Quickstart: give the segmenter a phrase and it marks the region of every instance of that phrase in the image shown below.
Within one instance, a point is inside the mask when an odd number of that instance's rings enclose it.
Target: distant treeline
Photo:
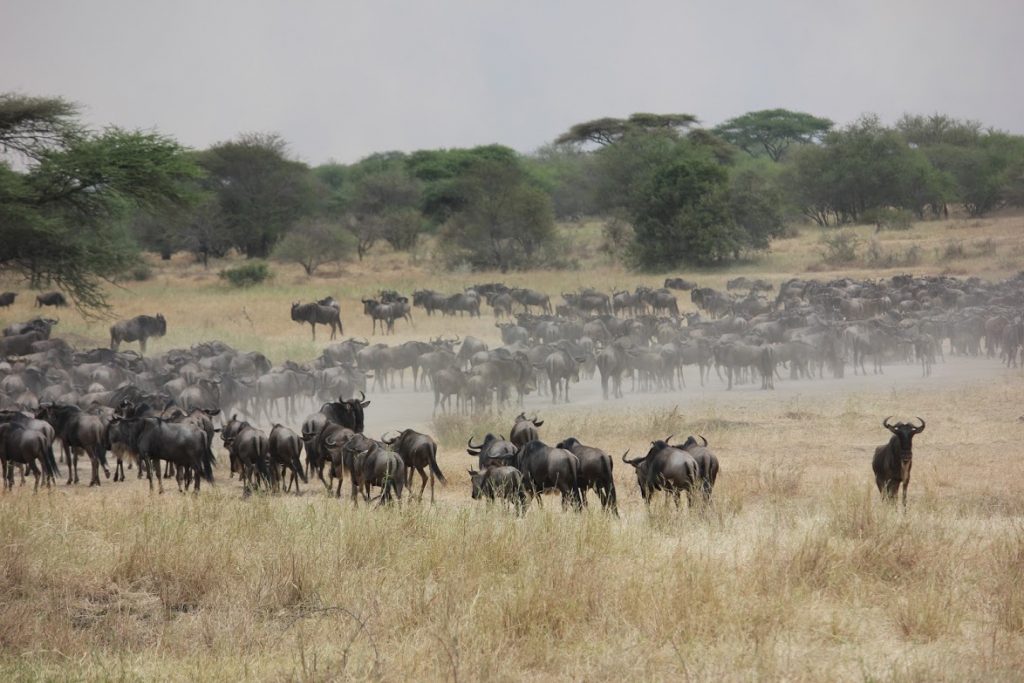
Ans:
[[[781,109],[747,113],[708,130],[691,114],[640,114],[582,122],[530,155],[502,146],[378,153],[350,165],[332,163],[311,167],[294,159],[281,136],[249,133],[200,151],[184,150],[167,137],[109,129],[96,135],[77,123],[77,107],[61,100],[2,94],[0,104],[0,230],[4,230],[0,268],[18,268],[34,279],[56,279],[87,303],[103,299],[91,276],[112,277],[134,259],[139,247],[168,255],[185,249],[203,261],[236,250],[252,258],[272,257],[301,263],[310,275],[323,263],[364,256],[384,241],[397,250],[415,250],[424,233],[443,236],[441,254],[452,266],[502,270],[564,266],[572,257],[558,240],[554,222],[596,218],[604,220],[604,250],[612,257],[646,270],[728,262],[765,248],[793,221],[811,221],[823,227],[865,221],[898,230],[913,220],[947,216],[951,205],[974,217],[1024,200],[1024,138],[942,115],[904,117],[891,127],[868,115],[842,128],[821,117]],[[75,260],[71,275],[52,265]],[[96,255],[97,238],[113,246]],[[23,237],[44,235],[29,248]]]

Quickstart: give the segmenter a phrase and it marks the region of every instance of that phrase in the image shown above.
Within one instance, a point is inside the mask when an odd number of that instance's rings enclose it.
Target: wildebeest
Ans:
[[[11,306],[14,302],[17,296],[17,292],[5,292],[0,295],[0,307],[5,308]]]
[[[178,489],[182,491],[182,475],[191,474],[194,478],[196,492],[200,491],[200,481],[204,479],[213,484],[213,471],[214,457],[206,435],[202,429],[192,423],[172,422],[156,417],[144,417],[142,418],[126,418],[125,422],[138,421],[138,427],[136,447],[141,463],[145,463],[148,471],[147,475],[151,492],[153,488],[152,475],[156,471],[159,493],[163,493],[162,476],[159,460],[175,465],[178,472]]]
[[[503,456],[498,460],[505,464],[513,464],[523,475],[523,482],[527,492],[541,504],[541,496],[546,490],[555,489],[560,492],[563,508],[569,505],[578,510],[582,509],[582,496],[579,479],[579,460],[575,454],[565,449],[550,446],[536,439],[524,445],[512,456]]]
[[[233,467],[239,468],[245,494],[249,493],[252,485],[262,481],[269,484],[272,480],[268,458],[269,444],[266,434],[245,422],[239,421],[236,414],[222,427],[221,436],[225,446],[231,457]]]
[[[339,308],[331,305],[322,305],[318,303],[312,303],[302,304],[294,301],[291,307],[291,319],[296,322],[310,324],[312,329],[312,337],[315,342],[315,324],[329,325],[331,329],[331,340],[335,339],[336,334],[344,334]]]
[[[303,441],[294,431],[279,424],[274,424],[268,439],[268,455],[270,462],[272,480],[275,482],[275,489],[279,474],[291,470],[291,477],[285,490],[289,490],[294,482],[297,496],[300,492],[298,482],[300,478],[304,483],[308,481],[300,461],[300,457],[303,447]]]
[[[913,437],[924,431],[926,424],[922,418],[917,418],[921,423],[919,427],[909,423],[898,422],[894,425],[889,423],[889,417],[882,421],[883,426],[893,434],[888,443],[877,448],[873,457],[872,466],[879,491],[885,499],[894,501],[902,483],[902,502],[905,509],[912,464],[912,454]]]
[[[678,447],[669,445],[670,438],[652,442],[651,447],[646,456],[629,460],[623,453],[622,460],[635,468],[638,482],[644,502],[649,505],[655,491],[663,489],[675,502],[678,508],[681,492],[686,491],[688,503],[692,505],[692,493],[700,478],[698,462],[688,452]]]
[[[611,457],[601,449],[582,444],[574,437],[570,437],[557,444],[557,448],[568,450],[577,456],[579,460],[579,485],[583,504],[586,505],[586,491],[591,488],[596,492],[603,508],[611,510],[617,516],[617,498],[613,474],[613,463]]]
[[[381,444],[362,435],[356,435],[343,446],[345,466],[351,477],[351,492],[353,504],[357,504],[357,496],[360,489],[364,489],[364,499],[369,501],[370,487],[377,486],[382,488],[380,505],[390,502],[393,493],[400,501],[405,482],[405,464],[399,455],[393,451],[387,449]]]
[[[479,445],[472,444],[472,435],[467,442],[467,453],[471,456],[478,458],[478,468],[482,471],[495,464],[503,464],[516,453],[517,448],[514,444],[503,437],[488,433]]]
[[[501,498],[515,506],[517,514],[522,514],[525,510],[527,503],[527,497],[523,481],[523,474],[513,466],[491,466],[480,472],[472,469],[468,470],[471,480],[471,496],[475,501],[483,497],[492,501],[497,497]]]
[[[35,477],[34,490],[38,490],[40,474],[44,475],[45,483],[49,486],[51,481],[58,473],[50,442],[44,432],[29,428],[26,424],[15,421],[0,423],[0,471],[3,477],[5,490],[13,487],[13,468],[16,463],[29,469]],[[39,461],[39,468],[35,465]]]
[[[429,479],[431,491],[431,503],[434,503],[434,481],[435,477],[440,480],[442,484],[446,486],[447,482],[436,461],[437,443],[429,436],[407,428],[389,441],[384,434],[381,439],[384,444],[394,447],[405,464],[405,483],[411,487],[411,474],[414,467],[418,471],[422,481],[419,497],[421,502],[428,478],[426,470],[430,472]]]
[[[695,437],[690,435],[684,443],[678,446],[689,453],[696,460],[699,470],[701,493],[705,502],[710,502],[713,490],[719,471],[719,462],[716,456],[708,447],[707,439],[702,436],[699,437],[704,444],[699,443]]]
[[[68,305],[66,299],[62,293],[56,291],[37,295],[36,300],[35,307],[51,306],[60,307],[65,307]]]
[[[90,486],[100,486],[99,469],[101,465],[106,477],[110,477],[106,456],[106,422],[102,417],[86,413],[76,406],[59,404],[41,405],[35,416],[47,422],[54,428],[57,438],[61,439],[63,451],[69,466],[69,475],[67,484],[78,483],[77,460],[80,452],[85,451],[90,459],[92,467],[92,476]]]
[[[696,283],[689,281],[683,278],[667,278],[664,283],[664,287],[668,289],[673,289],[685,291],[696,288]]]
[[[117,322],[110,329],[111,340],[110,349],[117,351],[121,342],[131,342],[138,341],[142,352],[145,354],[147,339],[151,337],[163,337],[166,333],[166,320],[163,315],[158,313],[156,316],[140,315],[130,319]]]
[[[539,439],[539,433],[537,429],[545,423],[541,420],[537,420],[536,414],[533,418],[527,418],[525,413],[520,413],[515,419],[511,430],[509,439],[516,448],[520,447],[531,441]]]

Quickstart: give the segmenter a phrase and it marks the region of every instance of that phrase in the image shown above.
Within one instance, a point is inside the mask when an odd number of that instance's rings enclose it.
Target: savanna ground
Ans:
[[[615,469],[622,516],[563,513],[554,497],[522,518],[470,501],[464,438],[490,430],[506,431],[510,416],[430,418],[431,397],[406,390],[370,395],[368,432],[415,425],[439,437],[441,467],[450,479],[435,505],[412,503],[384,511],[340,503],[312,484],[296,495],[242,497],[222,460],[215,485],[198,495],[151,495],[143,482],[66,487],[33,495],[28,485],[0,498],[0,679],[74,679],[321,680],[359,678],[399,680],[553,679],[1022,680],[1024,666],[1024,460],[1020,442],[1024,380],[995,360],[950,358],[925,379],[915,366],[888,366],[884,376],[778,383],[774,393],[743,386],[728,394],[715,379],[703,390],[691,369],[686,390],[670,394],[631,396],[605,404],[591,382],[573,386],[574,405],[551,407],[539,396],[526,405],[544,416],[542,436],[551,442],[571,434],[618,455],[673,433],[706,435],[723,464],[712,508],[676,511],[659,498],[648,511],[641,502],[631,468],[618,461]],[[430,256],[383,253],[312,280],[279,265],[275,282],[247,290],[228,290],[210,270],[181,261],[154,264],[155,278],[111,292],[117,317],[162,311],[169,320],[169,335],[151,345],[157,351],[215,338],[280,359],[311,360],[328,340],[321,328],[316,342],[287,316],[290,302],[332,294],[342,300],[346,335],[371,336],[357,299],[382,288],[454,290],[472,282],[501,280],[557,293],[588,285],[609,289],[661,282],[607,265],[597,251],[599,229],[588,224],[566,228],[582,267],[563,273],[477,274],[445,271]],[[917,245],[917,264],[883,271],[854,267],[822,272],[817,229],[777,242],[767,257],[727,271],[677,273],[719,288],[733,276],[875,277],[896,272],[939,273],[997,278],[1015,274],[1024,262],[1024,217],[927,223],[878,235],[881,248],[896,256]],[[918,442],[907,513],[880,503],[869,468],[873,448],[888,439],[881,418],[923,416],[929,423]],[[428,318],[418,310],[413,329],[400,324],[393,342],[449,334],[475,334],[497,342],[493,320]],[[105,344],[108,322],[90,322],[63,311],[58,332],[79,345]],[[25,299],[4,315],[4,322],[33,314]]]

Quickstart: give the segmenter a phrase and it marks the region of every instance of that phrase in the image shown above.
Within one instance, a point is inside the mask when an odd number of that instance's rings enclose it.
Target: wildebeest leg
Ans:
[[[315,322],[311,322],[312,334],[312,339],[315,343]]]

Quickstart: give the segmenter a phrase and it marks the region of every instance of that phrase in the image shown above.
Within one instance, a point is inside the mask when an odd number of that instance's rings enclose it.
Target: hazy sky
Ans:
[[[0,91],[63,96],[82,104],[89,123],[158,129],[197,149],[248,131],[277,131],[285,137],[298,157],[309,163],[352,162],[372,152],[500,143],[531,152],[579,121],[640,111],[694,113],[708,126],[750,110],[780,107],[806,111],[846,123],[869,111],[891,123],[905,112],[941,112],[1024,133],[1024,97],[1020,70],[1024,65],[1024,3],[1020,0],[787,0],[632,2],[529,0],[496,3],[485,0],[271,2],[256,0],[121,0],[0,0]]]

